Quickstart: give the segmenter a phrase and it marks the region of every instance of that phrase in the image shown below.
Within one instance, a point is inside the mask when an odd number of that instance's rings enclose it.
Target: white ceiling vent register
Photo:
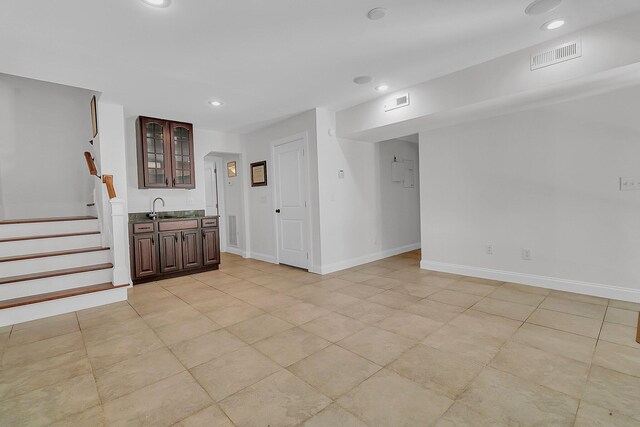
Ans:
[[[406,93],[399,96],[397,96],[389,100],[384,106],[385,112],[408,106],[410,105],[410,100],[409,93]]]
[[[531,71],[563,62],[573,59],[578,58],[582,56],[582,42],[579,40],[558,46],[554,48],[531,56],[530,67],[531,65]]]

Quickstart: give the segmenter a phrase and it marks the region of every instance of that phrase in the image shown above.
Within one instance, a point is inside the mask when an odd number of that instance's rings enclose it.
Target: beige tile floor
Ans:
[[[419,270],[419,253],[413,252],[324,276],[225,254],[221,270],[137,286],[130,291],[129,301],[0,329],[0,425],[119,426],[290,426],[500,426],[640,426],[640,345],[634,341],[639,305],[543,289]]]

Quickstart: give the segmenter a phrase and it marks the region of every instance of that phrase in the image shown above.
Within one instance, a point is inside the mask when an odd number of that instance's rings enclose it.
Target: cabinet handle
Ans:
[[[168,186],[169,185],[169,181],[168,178],[165,178],[165,185]]]
[[[153,235],[151,239],[152,241],[152,246],[155,246],[155,241]]]
[[[178,235],[176,235],[178,234],[174,235],[176,243],[178,240]]]
[[[176,180],[174,177],[172,181],[173,182],[173,186],[177,185],[176,184]]]

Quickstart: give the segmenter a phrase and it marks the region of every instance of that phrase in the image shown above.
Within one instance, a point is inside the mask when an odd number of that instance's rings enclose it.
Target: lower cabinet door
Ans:
[[[181,237],[180,232],[159,233],[160,257],[160,271],[163,273],[167,273],[182,270],[182,264]]]
[[[205,229],[202,231],[203,235],[203,261],[205,266],[208,265],[219,264],[220,262],[219,234],[219,229]]]
[[[182,231],[182,252],[183,264],[185,269],[201,267],[202,265],[202,248],[200,240],[198,236],[198,230]]]
[[[142,278],[157,274],[156,245],[155,239],[153,234],[142,234],[140,235],[134,235],[133,240],[134,246],[133,250],[134,254],[134,273],[136,278]]]

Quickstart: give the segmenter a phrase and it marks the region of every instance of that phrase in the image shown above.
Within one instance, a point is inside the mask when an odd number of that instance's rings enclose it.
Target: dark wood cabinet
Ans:
[[[197,217],[193,218],[160,220],[153,222],[132,223],[130,226],[132,271],[134,284],[208,270],[218,269],[220,261],[218,217]]]
[[[157,275],[155,242],[155,236],[152,234],[133,235],[133,248],[132,252],[133,258],[133,273],[136,278],[144,278],[148,276],[152,276]]]
[[[183,266],[186,269],[197,268],[203,266],[202,251],[202,246],[199,237],[198,230],[182,231],[182,244]]]
[[[168,120],[140,116],[138,120],[138,164],[139,188],[176,188],[191,189],[195,188],[195,178],[193,144],[193,124],[175,122]]]
[[[202,229],[203,241],[203,259],[204,265],[208,265],[219,264],[220,260],[219,239],[219,231],[216,227],[211,229]]]
[[[159,233],[160,255],[160,273],[168,273],[178,271],[182,269],[182,260],[181,240],[179,232],[171,232],[167,233]]]

